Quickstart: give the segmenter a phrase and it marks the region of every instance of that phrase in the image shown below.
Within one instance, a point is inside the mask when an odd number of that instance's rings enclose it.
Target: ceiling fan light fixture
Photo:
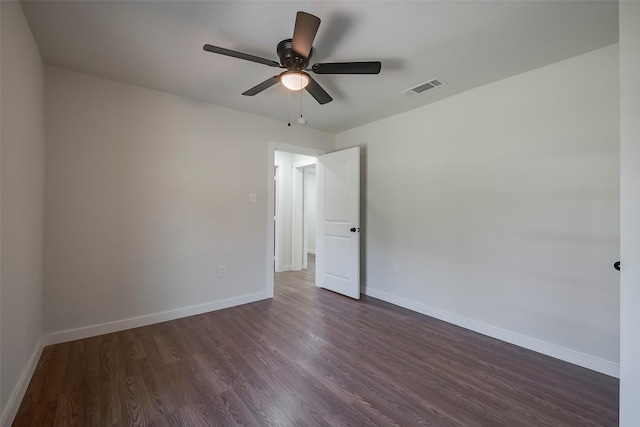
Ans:
[[[280,81],[287,89],[295,91],[301,90],[305,88],[309,83],[310,79],[307,73],[299,71],[286,71],[280,75]]]

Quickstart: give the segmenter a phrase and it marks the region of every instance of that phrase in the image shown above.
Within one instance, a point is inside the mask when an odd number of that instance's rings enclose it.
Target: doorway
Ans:
[[[316,157],[327,153],[323,150],[275,142],[268,142],[268,157],[269,167],[267,207],[268,219],[267,262],[267,293],[270,298],[274,296],[274,274],[277,272],[306,269],[309,263],[308,254],[315,255],[315,216],[310,214],[315,206],[315,167]]]
[[[274,268],[275,272],[298,271],[306,269],[309,244],[313,244],[312,251],[315,254],[315,236],[309,234],[315,231],[315,224],[309,224],[315,221],[315,200],[309,200],[316,195],[315,186],[315,169],[316,157],[277,150],[275,154],[275,195],[274,199],[275,207],[275,263]]]

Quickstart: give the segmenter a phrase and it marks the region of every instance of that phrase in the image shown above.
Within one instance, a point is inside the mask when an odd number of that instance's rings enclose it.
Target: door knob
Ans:
[[[359,232],[360,231],[358,227],[356,230],[356,227],[353,227],[349,230],[352,232],[357,232],[355,231]]]

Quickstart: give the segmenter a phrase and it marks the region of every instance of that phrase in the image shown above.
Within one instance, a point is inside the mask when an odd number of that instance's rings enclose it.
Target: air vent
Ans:
[[[435,78],[416,86],[400,92],[409,96],[415,96],[419,94],[426,92],[447,84],[441,81]]]

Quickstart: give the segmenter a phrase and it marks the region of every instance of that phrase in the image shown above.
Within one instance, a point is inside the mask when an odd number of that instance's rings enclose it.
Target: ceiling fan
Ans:
[[[311,71],[316,74],[378,74],[381,69],[381,62],[377,61],[357,62],[319,63],[313,64],[312,69],[307,68],[313,52],[312,45],[321,21],[318,17],[305,12],[299,11],[296,16],[293,38],[279,42],[276,49],[280,62],[216,46],[205,44],[203,48],[206,51],[232,57],[246,60],[286,70],[278,75],[270,78],[241,94],[247,96],[253,96],[280,82],[287,88],[291,90],[307,90],[321,105],[332,101],[332,97],[306,72]]]

